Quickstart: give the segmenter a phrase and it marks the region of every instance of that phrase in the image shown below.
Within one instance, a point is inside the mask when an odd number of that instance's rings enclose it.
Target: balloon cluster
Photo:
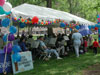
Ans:
[[[3,41],[6,42],[7,42],[7,40],[11,43],[8,43],[8,46],[7,44],[4,48],[5,53],[7,48],[7,53],[10,53],[12,50],[12,41],[15,40],[14,34],[18,31],[17,30],[15,26],[10,26],[9,31],[10,33],[9,34],[5,34],[3,37]],[[10,48],[9,49],[9,47],[10,47]]]
[[[8,2],[7,2],[4,0],[0,0],[0,15],[7,14],[5,15],[9,15],[11,13],[12,5]]]
[[[15,44],[12,48],[12,49],[14,53],[12,56],[13,62],[17,62],[21,61],[21,55],[19,53],[21,50],[20,46],[16,45]]]

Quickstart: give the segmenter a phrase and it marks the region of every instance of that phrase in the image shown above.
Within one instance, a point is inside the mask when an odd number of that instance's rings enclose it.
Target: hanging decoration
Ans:
[[[33,23],[38,23],[39,20],[37,16],[36,16],[32,18],[32,23],[35,24]]]
[[[8,43],[8,45],[4,47],[4,51],[6,54],[6,50],[7,48],[7,53],[11,53],[12,49],[12,43],[10,43],[12,42]]]
[[[17,28],[14,26],[10,26],[9,31],[11,34],[15,34],[17,32]]]
[[[3,6],[4,11],[6,12],[10,12],[12,8],[12,6],[9,2],[5,2],[5,4]]]
[[[1,25],[4,27],[8,27],[10,23],[10,19],[8,18],[6,18],[1,21]]]
[[[5,0],[0,0],[0,6],[3,6],[5,2]]]
[[[99,39],[98,37],[99,43],[100,45],[100,15],[97,15],[97,22],[96,27],[98,27],[98,35]]]

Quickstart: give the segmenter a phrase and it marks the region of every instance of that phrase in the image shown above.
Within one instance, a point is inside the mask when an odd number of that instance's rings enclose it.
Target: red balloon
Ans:
[[[39,20],[37,16],[35,16],[34,18],[33,16],[32,23],[37,23]]]
[[[95,27],[95,30],[98,30],[98,27]]]

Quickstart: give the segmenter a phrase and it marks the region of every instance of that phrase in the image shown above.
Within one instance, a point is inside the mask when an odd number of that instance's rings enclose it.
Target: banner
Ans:
[[[22,52],[20,53],[21,57],[21,61],[17,63],[18,62],[13,62],[13,58],[12,61],[13,73],[15,74],[26,71],[33,69],[33,67],[32,56],[30,51],[26,51],[28,52]],[[12,54],[11,57],[12,59]]]

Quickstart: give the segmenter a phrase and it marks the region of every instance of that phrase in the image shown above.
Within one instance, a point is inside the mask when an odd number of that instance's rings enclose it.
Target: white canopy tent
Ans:
[[[40,21],[41,19],[45,20],[49,20],[60,19],[64,20],[69,23],[69,22],[73,20],[77,21],[81,24],[92,25],[96,24],[87,20],[76,16],[69,13],[57,10],[49,8],[39,6],[28,4],[25,3],[25,4],[20,5],[12,9],[13,16],[17,16],[16,17],[22,16],[24,18],[33,18],[31,17],[35,16],[39,17]]]

